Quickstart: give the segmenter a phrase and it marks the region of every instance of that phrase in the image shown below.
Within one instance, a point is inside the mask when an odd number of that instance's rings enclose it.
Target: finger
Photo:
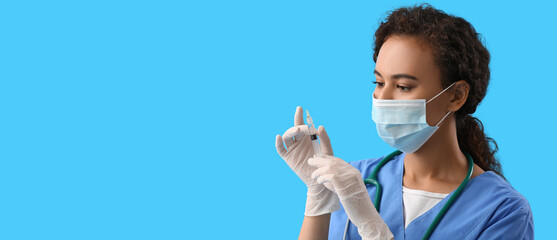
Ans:
[[[308,164],[311,166],[319,168],[326,166],[332,166],[336,165],[336,161],[335,159],[331,159],[320,157],[315,157],[313,158],[309,158],[308,160]]]
[[[301,106],[298,106],[296,109],[294,120],[294,125],[296,126],[300,125],[304,125],[303,114],[303,110]]]
[[[296,137],[296,142],[301,142],[305,133],[301,130],[301,127],[292,127],[286,131],[282,136],[287,148],[288,148],[293,144],[294,140],[293,138]]]
[[[312,178],[310,179],[316,179],[320,177],[321,176],[328,174],[332,174],[331,169],[329,166],[326,166],[318,168],[314,171],[313,171],[310,177]]]
[[[324,158],[318,157],[311,157],[313,158],[309,158],[307,162],[308,164],[309,165],[315,167],[321,167],[317,165],[320,165],[320,161]]]
[[[334,178],[335,174],[326,174],[324,175],[323,175],[319,177],[318,177],[316,181],[320,184],[327,183],[331,183],[333,178]]]
[[[327,188],[332,191],[336,194],[336,192],[334,186],[331,182],[324,182],[323,185]]]
[[[319,135],[321,148],[324,154],[334,156],[333,153],[332,147],[330,141],[330,139],[324,127],[320,125],[318,131]]]
[[[282,137],[280,136],[282,135],[277,135],[276,138],[276,148],[278,153],[282,158],[287,152],[287,151],[284,146]]]

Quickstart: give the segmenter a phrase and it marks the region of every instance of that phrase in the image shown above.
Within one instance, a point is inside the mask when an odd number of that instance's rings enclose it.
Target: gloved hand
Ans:
[[[364,240],[375,239],[394,239],[393,235],[376,210],[369,196],[361,175],[360,171],[353,167],[348,163],[341,159],[336,157],[327,155],[323,157],[315,157],[308,160],[309,165],[318,168],[312,173],[311,178],[317,180],[318,183],[322,183],[329,189],[337,194],[346,212],[348,217],[356,226],[360,235]],[[326,140],[321,138],[322,143]],[[326,135],[326,132],[321,133]]]
[[[298,106],[295,113],[294,122],[294,126],[287,130],[281,138],[281,134],[276,136],[276,148],[278,153],[285,161],[288,165],[308,187],[305,214],[307,216],[315,216],[330,213],[340,209],[340,204],[337,196],[323,185],[312,179],[311,174],[316,168],[308,165],[307,160],[315,155],[309,135],[308,126],[304,124],[302,108]],[[321,139],[321,149],[324,154],[333,155],[331,146],[327,135],[327,144],[323,144],[323,136],[319,133],[325,129],[320,127],[318,133]],[[283,138],[285,143],[288,150],[286,150],[283,144]]]

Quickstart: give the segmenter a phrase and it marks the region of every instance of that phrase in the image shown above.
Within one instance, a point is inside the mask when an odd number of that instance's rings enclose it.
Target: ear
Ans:
[[[465,80],[461,80],[457,82],[456,82],[454,86],[453,87],[453,91],[451,91],[451,97],[450,99],[448,111],[456,112],[458,110],[464,105],[467,99],[470,90],[470,86],[468,82]]]

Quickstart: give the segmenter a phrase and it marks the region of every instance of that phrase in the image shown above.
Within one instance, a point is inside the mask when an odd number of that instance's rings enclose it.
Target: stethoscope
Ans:
[[[467,158],[469,167],[467,176],[464,180],[455,191],[453,195],[450,197],[428,228],[422,239],[428,239],[443,217],[447,211],[454,202],[460,195],[464,188],[467,184],[472,176],[474,163],[472,157],[467,152],[463,152]],[[377,179],[377,175],[382,167],[396,156],[403,152],[396,150],[385,157],[379,162],[372,172],[369,177],[364,180],[364,184],[373,184],[376,188],[375,200],[373,202],[376,209],[379,213],[380,208],[380,204],[382,195],[382,188],[380,184]],[[344,233],[343,240],[346,239],[346,235],[348,228],[350,219],[347,220]]]

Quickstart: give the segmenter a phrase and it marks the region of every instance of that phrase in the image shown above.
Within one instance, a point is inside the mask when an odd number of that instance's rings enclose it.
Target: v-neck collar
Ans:
[[[394,191],[397,207],[400,207],[401,211],[397,211],[399,215],[397,217],[398,223],[396,224],[397,228],[396,231],[403,231],[399,236],[404,236],[404,240],[406,237],[406,233],[415,232],[421,232],[421,235],[423,235],[434,219],[439,212],[454,193],[456,189],[454,190],[445,197],[430,209],[421,215],[416,218],[405,228],[404,227],[405,224],[403,199],[402,190],[403,185],[404,167],[404,163],[405,153],[401,153],[398,157],[396,176],[397,181]],[[477,179],[489,171],[487,171],[469,180],[467,185],[464,190],[469,187]],[[427,228],[423,229],[424,225]],[[402,226],[401,230],[399,226]]]

